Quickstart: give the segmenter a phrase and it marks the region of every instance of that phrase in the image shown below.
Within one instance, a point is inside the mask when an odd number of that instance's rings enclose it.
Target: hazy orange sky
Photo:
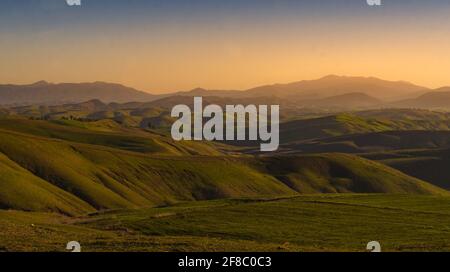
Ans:
[[[328,74],[370,76],[391,80],[405,80],[429,87],[450,86],[450,6],[449,1],[386,1],[383,7],[368,7],[363,0],[297,1],[242,0],[216,1],[196,0],[189,3],[179,0],[92,1],[84,0],[82,7],[68,7],[60,0],[7,0],[0,12],[0,83],[29,83],[41,80],[56,82],[76,82],[99,81],[117,82],[154,93],[192,89],[198,87],[213,89],[244,89],[264,84],[281,83],[318,78]]]

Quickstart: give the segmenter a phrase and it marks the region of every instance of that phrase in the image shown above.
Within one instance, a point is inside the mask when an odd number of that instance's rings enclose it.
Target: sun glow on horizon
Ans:
[[[373,76],[382,79],[396,81],[401,80],[432,88],[449,85],[450,55],[450,21],[447,16],[450,4],[441,4],[423,9],[417,4],[387,4],[382,8],[371,8],[358,4],[363,1],[350,1],[344,5],[331,0],[328,4],[313,4],[302,1],[232,1],[215,6],[202,0],[198,0],[191,7],[174,0],[172,5],[158,1],[135,1],[141,5],[134,4],[126,7],[114,0],[108,9],[102,10],[93,4],[74,10],[63,7],[46,8],[33,6],[24,8],[23,12],[4,14],[0,10],[0,63],[0,83],[13,83],[26,84],[41,80],[53,82],[86,82],[103,81],[119,83],[152,93],[160,93],[189,90],[198,87],[209,89],[242,90],[262,85],[320,78],[328,74]]]

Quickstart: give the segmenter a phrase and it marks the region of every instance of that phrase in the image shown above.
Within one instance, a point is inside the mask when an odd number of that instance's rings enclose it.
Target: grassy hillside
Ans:
[[[435,111],[423,109],[411,109],[405,108],[401,109],[389,108],[384,108],[386,109],[370,110],[354,112],[355,115],[365,118],[371,118],[390,121],[389,120],[399,121],[403,120],[410,121],[422,121],[423,123],[437,121],[448,121],[450,117],[450,113],[443,111]]]
[[[361,153],[402,150],[411,149],[429,149],[446,148],[450,147],[450,131],[388,131],[384,132],[346,135],[296,143],[288,144],[281,146],[285,149],[291,152],[302,152],[313,153],[332,152]]]
[[[2,164],[4,176],[15,177],[1,183],[2,190],[6,192],[0,200],[0,206],[27,210],[64,212],[71,214],[93,210],[132,208],[161,205],[181,201],[216,199],[238,197],[283,196],[304,193],[341,192],[390,193],[444,194],[444,191],[382,165],[349,155],[329,154],[318,156],[303,156],[279,158],[230,157],[214,156],[158,156],[97,145],[78,143],[0,130],[0,153],[9,164],[14,163],[15,171]],[[40,189],[39,195],[30,193],[13,199],[6,196],[11,188],[8,183],[20,184],[24,175],[33,176],[39,186],[52,191],[45,195]],[[77,201],[58,202],[57,193],[55,186],[72,196]]]
[[[450,165],[450,149],[443,149],[427,150],[421,149],[423,150],[409,150],[401,151],[366,154],[364,156],[373,160],[377,160],[382,163],[399,170],[407,174],[421,179],[448,190],[450,189],[450,174],[447,167]]]
[[[69,193],[34,175],[17,164],[2,154],[0,154],[0,209],[9,209],[31,211],[40,211],[59,212],[65,214],[77,214],[91,212],[95,209],[87,203]]]
[[[168,207],[118,211],[98,214],[77,218],[67,218],[62,216],[38,213],[28,213],[13,211],[0,211],[0,251],[65,251],[66,242],[73,240],[79,241],[84,252],[95,251],[351,251],[364,252],[368,242],[375,240],[381,243],[383,251],[450,251],[450,235],[448,229],[450,222],[450,201],[449,197],[393,195],[380,195],[326,195],[276,199],[256,199],[191,202]]]
[[[36,176],[49,182],[68,192],[98,209],[130,208],[134,207],[158,205],[174,201],[265,195],[283,195],[293,193],[290,189],[272,178],[259,173],[243,163],[230,158],[214,157],[156,157],[99,146],[79,144],[11,133],[0,132],[0,152],[16,163]]]
[[[31,120],[20,118],[2,118],[0,121],[0,130],[10,131],[43,137],[65,140],[75,142],[106,146],[127,150],[148,153],[172,155],[219,155],[220,153],[217,148],[212,147],[210,143],[189,142],[177,143],[170,138],[166,137],[140,129],[123,127],[111,120],[104,120],[93,122],[81,122],[73,120],[44,121],[40,120]]]
[[[277,157],[269,157],[262,160],[268,172],[272,174],[291,188],[300,193],[392,193],[440,194],[447,195],[447,192],[422,181],[414,179],[400,172],[381,164],[354,156],[343,154],[321,154],[319,155],[313,155]]]
[[[280,131],[282,143],[288,143],[292,142],[346,135],[353,134],[359,134],[390,131],[412,131],[416,130],[433,131],[446,131],[450,130],[450,119],[447,114],[431,113],[421,115],[415,111],[388,110],[383,113],[383,111],[377,111],[354,113],[345,113],[331,116],[302,120],[298,120],[282,123],[280,127]]]

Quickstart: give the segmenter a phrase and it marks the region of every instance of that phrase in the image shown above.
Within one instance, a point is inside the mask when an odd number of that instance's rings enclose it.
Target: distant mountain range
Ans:
[[[0,104],[6,105],[21,104],[50,104],[77,103],[95,99],[99,99],[105,102],[118,102],[141,101],[150,101],[156,99],[157,96],[118,84],[101,82],[87,83],[66,83],[54,84],[43,81],[41,81],[28,85],[0,85]]]
[[[342,76],[331,75],[315,80],[307,80],[286,84],[281,84],[262,86],[245,91],[253,96],[260,96],[269,93],[275,93],[279,96],[283,97],[300,96],[306,98],[322,98],[341,95],[349,93],[363,93],[376,98],[386,100],[393,100],[427,90],[427,88],[406,82],[400,81],[395,82],[383,80],[371,77],[348,77]]]
[[[275,96],[283,98],[289,98],[293,97],[305,99],[318,99],[352,93],[363,93],[378,99],[386,100],[390,101],[413,97],[430,89],[402,81],[388,81],[370,77],[351,77],[330,75],[319,79],[313,80],[307,80],[284,84],[277,84],[261,86],[242,91],[224,90],[209,90],[198,88],[185,92],[176,93],[177,95],[194,96],[200,95],[201,96],[239,97],[258,97]]]
[[[118,84],[101,82],[87,83],[66,83],[54,84],[43,81],[28,85],[0,85],[0,105],[29,105],[34,104],[57,105],[71,103],[79,103],[96,99],[106,103],[145,102],[158,106],[168,107],[183,102],[188,104],[193,96],[209,97],[208,102],[219,104],[236,103],[250,104],[275,103],[286,106],[328,108],[366,108],[389,107],[438,108],[450,108],[450,86],[434,90],[402,81],[388,81],[370,77],[350,77],[330,75],[316,80],[308,80],[285,84],[266,85],[242,91],[234,90],[209,90],[198,88],[189,91],[155,95]]]

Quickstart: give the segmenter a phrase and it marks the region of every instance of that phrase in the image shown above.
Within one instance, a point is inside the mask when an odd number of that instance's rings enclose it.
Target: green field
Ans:
[[[68,241],[76,240],[81,243],[83,251],[347,251],[364,252],[367,242],[375,240],[381,243],[383,251],[450,251],[450,197],[391,195],[332,195],[308,196],[274,199],[244,199],[207,201],[184,203],[166,207],[131,210],[112,211],[71,218],[53,214],[31,213],[12,211],[0,211],[0,224],[1,230],[0,237],[1,251],[65,251],[65,246]]]

